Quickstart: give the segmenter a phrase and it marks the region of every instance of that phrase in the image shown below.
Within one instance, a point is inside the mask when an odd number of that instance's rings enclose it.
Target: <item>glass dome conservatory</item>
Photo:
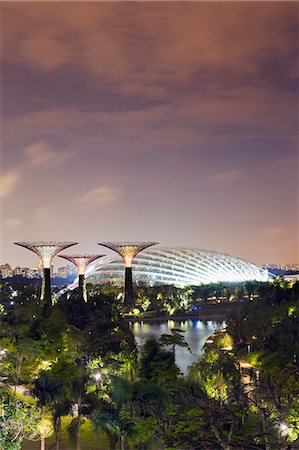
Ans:
[[[222,282],[243,282],[249,280],[265,281],[268,280],[268,271],[242,259],[230,256],[226,254],[208,250],[204,250],[197,248],[173,247],[157,247],[149,249],[137,255],[134,261],[133,278],[135,283],[152,285],[171,284],[183,286]],[[95,283],[108,283],[119,284],[124,282],[124,276],[123,263],[120,258],[116,258],[109,264],[101,266],[88,276],[88,281]]]

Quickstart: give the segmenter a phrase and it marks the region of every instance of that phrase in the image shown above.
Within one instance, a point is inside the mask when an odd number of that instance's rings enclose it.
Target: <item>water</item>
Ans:
[[[176,362],[183,374],[187,374],[187,367],[197,360],[203,353],[203,346],[207,338],[215,331],[221,328],[225,327],[225,322],[205,321],[189,319],[190,320],[176,321],[170,320],[166,321],[142,322],[131,322],[130,327],[134,335],[139,348],[143,345],[147,338],[151,335],[155,336],[158,340],[162,334],[171,334],[170,329],[175,328],[180,329],[184,331],[183,335],[186,341],[189,345],[193,353],[190,353],[186,348],[176,347],[175,353]]]

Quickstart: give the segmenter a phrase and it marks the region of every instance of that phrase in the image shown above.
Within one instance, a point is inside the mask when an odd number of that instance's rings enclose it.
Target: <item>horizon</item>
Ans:
[[[13,264],[9,261],[0,261],[0,266],[5,264],[9,264],[12,268],[19,267],[27,267],[33,269],[39,267],[40,261],[39,257],[33,252],[28,250],[24,248],[24,252],[28,253],[26,260],[28,264],[21,265],[17,263]],[[237,255],[233,255],[226,252],[219,252],[225,255],[241,259],[249,263],[256,264],[259,268],[267,265],[272,266],[279,265],[277,266],[290,265],[298,265],[299,267],[299,262],[295,261],[287,261],[279,263],[272,261],[266,261],[259,264],[249,260],[242,258]],[[51,266],[56,270],[61,267],[73,266],[75,270],[77,270],[74,264],[70,262],[63,264],[63,260],[59,258],[59,252],[53,259]],[[162,248],[183,248],[190,249],[195,248],[199,250],[217,252],[217,250],[207,249],[202,248],[198,247],[176,246],[162,246],[161,244],[157,244],[157,247]],[[101,255],[104,257],[110,257],[115,260],[119,259],[120,262],[122,262],[121,256],[117,254],[112,250],[106,249],[105,255]],[[71,248],[71,250],[68,254],[71,256],[76,254],[79,252],[75,252],[76,248]],[[80,246],[80,243],[76,244]],[[146,252],[147,249],[143,250]],[[134,269],[134,263],[133,266]]]

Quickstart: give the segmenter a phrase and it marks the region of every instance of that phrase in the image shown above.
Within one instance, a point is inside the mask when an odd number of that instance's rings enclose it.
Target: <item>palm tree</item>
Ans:
[[[120,441],[121,450],[125,450],[126,440],[132,420],[132,385],[129,381],[122,379],[117,379],[112,385],[109,392],[110,396],[110,401],[103,400],[100,408],[93,417],[93,421],[95,428],[104,430],[109,440],[110,446],[110,450],[114,450],[119,438]]]
[[[82,418],[86,416],[91,416],[92,412],[97,407],[98,401],[96,394],[90,393],[89,388],[91,380],[88,374],[84,370],[83,368],[77,368],[70,380],[68,387],[68,395],[72,405],[72,409],[75,416],[68,428],[69,436],[73,442],[76,450],[81,450],[81,428]]]
[[[52,420],[55,436],[55,449],[58,450],[60,449],[61,435],[61,420],[62,416],[68,415],[71,409],[71,405],[70,401],[66,398],[64,399],[57,399],[53,403],[51,410],[52,408]]]
[[[49,371],[40,371],[38,378],[34,381],[34,386],[31,392],[38,400],[38,404],[40,408],[41,417],[43,415],[46,407],[52,407],[54,400],[58,396],[61,391],[61,381],[52,377]],[[41,441],[40,450],[45,450],[46,446],[46,437],[43,431],[41,431]]]

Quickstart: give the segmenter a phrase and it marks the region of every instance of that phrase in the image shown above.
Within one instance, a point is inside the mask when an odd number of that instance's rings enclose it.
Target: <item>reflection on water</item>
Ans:
[[[139,348],[143,345],[147,338],[151,335],[155,336],[158,340],[162,334],[170,334],[170,329],[175,328],[180,329],[184,331],[183,335],[192,350],[191,354],[187,349],[178,347],[176,349],[176,362],[180,368],[184,375],[187,373],[187,367],[197,360],[203,352],[203,346],[206,340],[212,333],[220,328],[225,327],[225,322],[207,321],[194,320],[190,319],[188,320],[177,321],[171,320],[165,321],[143,322],[131,322],[130,327],[134,335]]]

